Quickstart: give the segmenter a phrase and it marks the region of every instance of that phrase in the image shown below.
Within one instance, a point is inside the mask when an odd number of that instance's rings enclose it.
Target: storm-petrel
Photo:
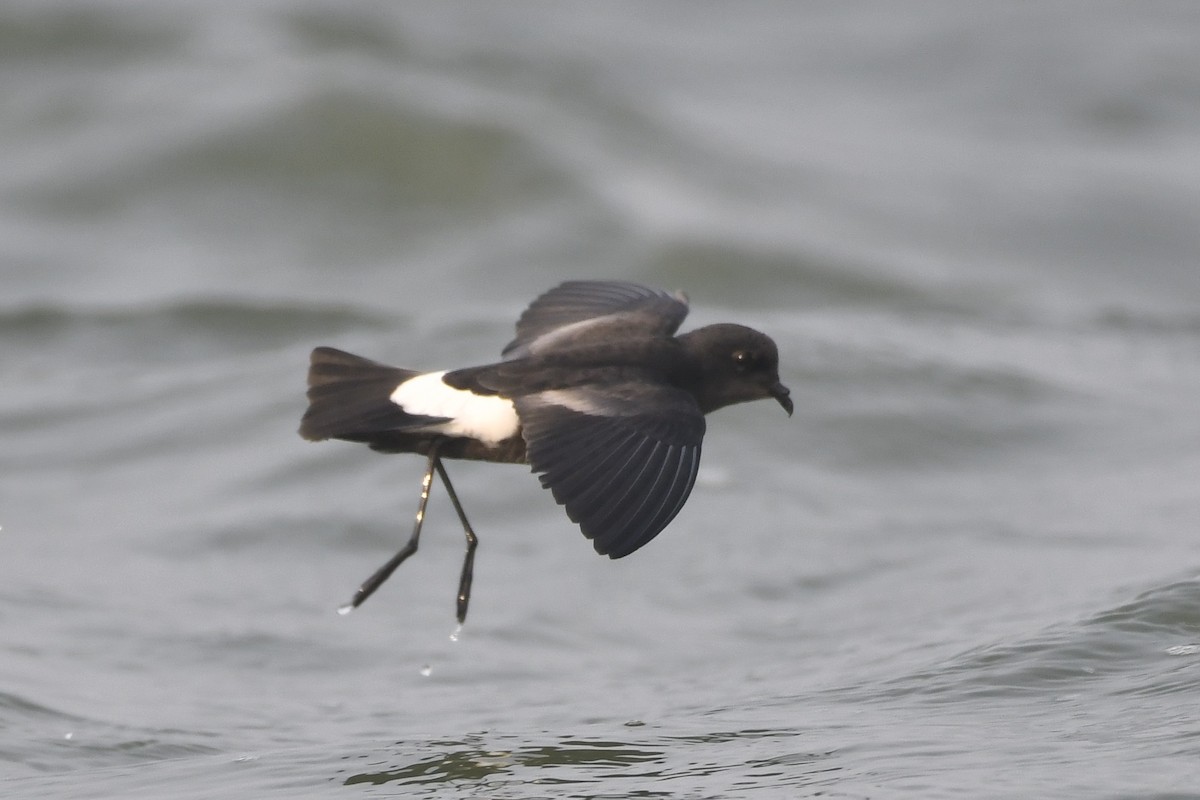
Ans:
[[[737,324],[714,324],[674,336],[688,311],[687,296],[620,281],[568,281],[540,296],[524,311],[516,325],[516,338],[503,349],[500,362],[448,371],[421,372],[396,368],[325,346],[313,350],[308,378],[308,407],[298,432],[306,439],[358,441],[384,453],[417,453],[428,457],[413,531],[406,545],[359,588],[345,611],[362,604],[417,547],[434,472],[442,479],[466,535],[467,545],[457,599],[457,620],[463,622],[467,613],[477,541],[442,462],[449,458],[528,464],[600,554],[616,559],[634,552],[660,533],[683,507],[696,479],[707,413],[728,405],[772,397],[791,415],[794,406],[778,375],[778,351],[771,337]]]

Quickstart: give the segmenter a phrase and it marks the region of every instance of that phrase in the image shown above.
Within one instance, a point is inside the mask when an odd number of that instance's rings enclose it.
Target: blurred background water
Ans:
[[[1200,543],[1200,6],[1187,2],[658,3],[12,2],[0,10],[0,792],[9,798],[434,796],[443,797],[1200,797]],[[695,325],[729,319],[776,337],[798,410],[790,421],[770,402],[737,407],[712,416],[698,488],[681,515],[649,548],[619,562],[599,558],[525,468],[456,463],[451,470],[482,540],[470,621],[451,641],[461,531],[436,488],[422,548],[363,609],[343,618],[333,611],[407,536],[422,462],[343,444],[308,445],[296,436],[308,350],[325,343],[412,368],[492,361],[525,303],[563,278],[617,277],[689,292]]]

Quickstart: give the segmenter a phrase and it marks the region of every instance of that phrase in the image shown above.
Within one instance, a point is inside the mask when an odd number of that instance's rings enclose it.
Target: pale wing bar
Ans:
[[[631,405],[629,394],[635,387],[624,384],[613,386],[580,387],[518,398],[515,402],[522,423],[529,461],[542,482],[591,541],[598,552],[616,559],[630,554],[651,540],[679,513],[695,482],[705,425],[703,417],[691,396],[670,386],[638,386],[643,402]],[[612,391],[620,400],[606,401],[605,391]]]
[[[688,313],[687,301],[683,295],[619,281],[568,281],[536,298],[522,315],[516,326],[517,337],[503,349],[502,354],[507,361],[570,345],[578,339],[594,340],[597,335],[611,334],[623,337],[638,336],[672,336]]]

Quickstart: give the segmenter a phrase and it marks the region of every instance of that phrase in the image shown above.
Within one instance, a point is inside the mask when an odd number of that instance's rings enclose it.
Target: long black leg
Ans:
[[[407,558],[416,552],[418,548],[420,535],[435,469],[441,472],[445,481],[445,473],[440,463],[437,444],[433,444],[429,453],[427,467],[422,480],[420,498],[412,533],[404,547],[382,566],[359,587],[352,599],[347,605],[339,609],[339,613],[346,613],[359,606],[375,592]]]
[[[454,508],[463,526],[466,539],[466,551],[461,573],[456,605],[457,621],[464,624],[468,608],[473,577],[473,566],[478,539],[472,529],[444,467],[439,458],[434,465],[447,491]]]

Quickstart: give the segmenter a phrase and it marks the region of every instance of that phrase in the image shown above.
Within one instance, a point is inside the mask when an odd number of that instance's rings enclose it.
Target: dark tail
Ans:
[[[311,354],[307,396],[310,404],[301,421],[299,432],[303,438],[314,441],[334,438],[355,441],[372,441],[380,433],[412,425],[414,419],[389,399],[397,385],[419,373],[386,365],[330,347],[317,347]]]

